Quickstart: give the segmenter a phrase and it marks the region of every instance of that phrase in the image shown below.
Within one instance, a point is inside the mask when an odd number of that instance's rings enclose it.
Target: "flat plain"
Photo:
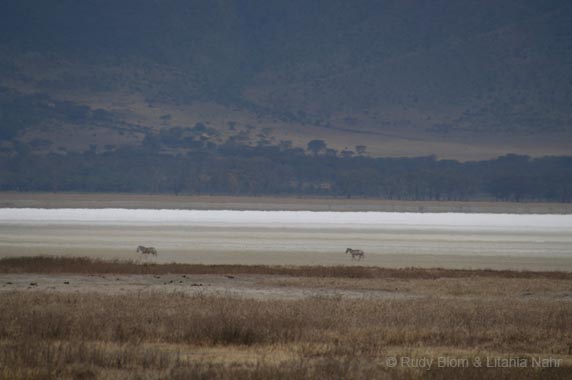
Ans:
[[[80,193],[45,193],[23,192],[0,192],[0,208],[87,208],[169,209],[222,210],[268,210],[349,211],[421,212],[505,213],[518,214],[572,214],[572,203],[565,203],[468,201],[409,201],[362,198],[332,198],[247,196],[170,195],[160,194]]]
[[[571,238],[566,226],[562,229],[508,228],[504,230],[395,227],[387,229],[278,227],[136,223],[13,222],[7,218],[0,226],[0,379],[439,379],[568,379],[572,377],[572,279]],[[130,200],[118,195],[103,195],[100,199],[78,194],[66,200],[59,195],[30,195],[17,199],[3,194],[0,203],[5,207],[83,208],[90,209],[116,208],[179,209],[359,211],[372,207],[377,211],[437,212],[480,212],[533,214],[569,214],[568,205],[479,203],[473,204],[429,204],[335,200],[305,200],[237,199],[136,196]],[[158,246],[158,257],[141,257],[134,248],[143,243]],[[367,258],[356,262],[343,252],[347,246],[365,249]]]
[[[33,257],[0,259],[0,364],[0,378],[7,379],[330,379],[568,379],[572,374],[572,275],[568,272],[547,272],[364,267],[200,265],[192,264],[148,264],[75,258]]]
[[[66,209],[0,208],[0,257],[13,257],[43,255],[68,256],[85,256],[96,258],[130,260],[144,259],[156,263],[235,264],[264,265],[361,265],[391,267],[429,267],[538,270],[572,270],[572,214],[550,214],[414,213],[335,211],[304,211],[137,209]],[[155,257],[143,258],[134,249],[139,245],[156,247],[160,254]],[[353,261],[345,253],[347,247],[365,250],[366,254],[364,261]]]

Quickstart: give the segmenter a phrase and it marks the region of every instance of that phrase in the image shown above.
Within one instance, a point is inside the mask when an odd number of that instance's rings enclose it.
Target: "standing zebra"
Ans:
[[[362,250],[356,249],[347,248],[346,252],[344,253],[350,253],[353,261],[357,259],[358,261],[364,258],[365,253]]]
[[[136,252],[139,253],[139,252],[144,255],[150,255],[157,256],[157,252],[156,248],[152,247],[138,246]]]

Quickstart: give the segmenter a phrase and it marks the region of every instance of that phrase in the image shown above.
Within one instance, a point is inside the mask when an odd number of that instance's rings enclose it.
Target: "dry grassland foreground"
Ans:
[[[427,269],[391,269],[360,267],[270,267],[137,264],[132,262],[108,262],[86,259],[40,257],[0,259],[0,379],[365,379],[572,379],[572,274],[563,272],[529,272]],[[235,281],[265,296],[255,297],[209,292],[208,288],[226,281]],[[289,292],[303,292],[303,297],[277,297]],[[108,291],[122,281],[126,283],[122,291]],[[98,278],[97,287],[81,289]],[[177,287],[164,280],[178,278]],[[201,278],[203,282],[199,287],[192,278]]]

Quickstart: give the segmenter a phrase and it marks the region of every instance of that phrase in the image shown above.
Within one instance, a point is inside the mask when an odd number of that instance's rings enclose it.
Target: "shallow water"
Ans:
[[[181,262],[303,265],[355,265],[344,252],[347,247],[358,248],[367,252],[363,265],[411,266],[480,267],[526,269],[572,269],[572,215],[543,215],[428,213],[265,211],[147,210],[105,209],[0,209],[0,256],[30,255],[35,254],[86,255],[107,258],[140,259],[134,250],[137,245],[155,246],[159,251],[157,262]]]

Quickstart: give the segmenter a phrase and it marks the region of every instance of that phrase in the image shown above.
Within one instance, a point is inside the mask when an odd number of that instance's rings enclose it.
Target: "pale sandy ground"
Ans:
[[[145,245],[158,247],[159,254],[155,261],[160,263],[171,262],[213,264],[290,265],[359,265],[393,267],[433,267],[478,269],[553,270],[572,271],[572,233],[550,231],[505,232],[398,229],[365,231],[353,230],[319,230],[264,228],[240,228],[173,226],[150,226],[62,225],[9,225],[0,225],[0,257],[43,255],[86,256],[107,259],[140,260],[141,256],[135,253],[135,246]],[[0,207],[44,207],[48,208],[73,207],[102,208],[112,207],[133,208],[232,209],[272,210],[405,211],[443,212],[447,211],[533,213],[572,213],[572,204],[528,204],[473,202],[402,202],[371,200],[273,198],[255,197],[186,197],[118,194],[68,194],[0,193]],[[359,248],[366,251],[366,258],[361,262],[353,262],[344,252],[346,247]]]
[[[509,213],[572,214],[572,203],[524,203],[502,202],[476,202],[401,201],[370,199],[322,198],[274,197],[189,196],[124,194],[36,193],[0,192],[0,208],[128,208],[161,209],[266,210],[348,211],[424,212],[465,212],[488,213]]]
[[[158,256],[147,261],[161,263],[237,264],[258,265],[360,265],[390,267],[408,267],[481,268],[529,270],[572,270],[572,235],[568,230],[558,231],[512,231],[436,230],[395,229],[359,230],[277,228],[199,227],[174,225],[170,226],[105,225],[67,224],[27,225],[8,224],[0,226],[0,257],[44,255],[85,256],[106,259],[141,260],[142,256],[134,251],[138,245],[155,246],[159,252]],[[344,253],[346,247],[358,247],[366,252],[366,258],[360,262],[354,261]]]
[[[0,274],[0,292],[13,291],[38,291],[84,293],[95,292],[109,294],[119,294],[149,292],[181,293],[191,295],[219,296],[258,299],[300,299],[316,297],[358,299],[401,299],[422,297],[422,295],[412,292],[405,292],[376,289],[345,289],[310,287],[280,286],[280,281],[289,277],[265,275],[236,275],[230,276],[212,275],[88,275],[64,274],[60,275],[32,274]]]
[[[572,281],[566,280],[514,278],[451,278],[429,279],[397,279],[393,278],[367,279],[335,278],[313,278],[270,275],[237,274],[233,275],[187,274],[140,275],[94,274],[90,275],[70,274],[46,274],[28,273],[26,274],[0,274],[0,292],[33,291],[88,294],[97,293],[114,295],[160,293],[181,294],[196,296],[214,296],[268,300],[295,300],[311,298],[324,298],[366,300],[416,299],[429,297],[450,298],[483,298],[508,297],[512,299],[553,301],[558,302],[572,302]]]

